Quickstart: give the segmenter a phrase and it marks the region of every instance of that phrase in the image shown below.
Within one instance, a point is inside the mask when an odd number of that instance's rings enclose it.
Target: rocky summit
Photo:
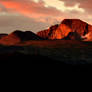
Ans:
[[[92,38],[88,36],[89,32],[91,36],[92,30],[92,26],[83,21],[79,19],[64,19],[59,25],[55,25],[46,30],[38,32],[37,35],[43,38],[55,40],[53,39],[64,39],[62,38],[72,39],[73,38],[75,40],[80,40],[78,39],[82,40],[86,40],[84,39],[89,40],[91,40]]]

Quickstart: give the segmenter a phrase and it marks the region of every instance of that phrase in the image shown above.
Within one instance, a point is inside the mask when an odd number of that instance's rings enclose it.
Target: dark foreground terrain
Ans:
[[[91,70],[92,66],[92,42],[83,42],[74,40],[70,41],[72,40],[50,40],[46,41],[48,40],[45,40],[41,41],[30,41],[17,44],[13,46],[7,46],[1,45],[0,48],[0,63],[3,64],[60,64],[60,67],[65,70],[72,71],[70,70],[75,71],[83,71],[81,70],[86,71]]]
[[[3,55],[0,63],[0,64],[4,64],[15,65],[25,65],[38,64],[42,65],[43,64],[50,64],[51,67],[53,64],[59,64],[59,67],[57,67],[63,71],[67,71],[78,72],[76,71],[81,72],[87,72],[92,70],[92,64],[74,64],[76,65],[68,64],[64,63],[64,61],[62,62],[55,60],[52,59],[44,56],[40,56],[36,55],[38,56],[34,55],[26,55],[18,53],[14,53],[14,54],[4,57],[6,59],[3,59]]]

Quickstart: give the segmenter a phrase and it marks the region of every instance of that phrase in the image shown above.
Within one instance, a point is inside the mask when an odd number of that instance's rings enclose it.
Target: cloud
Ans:
[[[29,26],[27,26],[27,23],[30,24],[30,27],[32,30],[36,32],[36,30],[44,28],[53,24],[61,22],[64,18],[79,18],[87,22],[92,23],[91,20],[92,22],[92,16],[91,18],[92,14],[91,11],[92,7],[91,2],[92,4],[92,0],[0,0],[0,18],[2,18],[5,23],[5,19],[9,21],[12,17],[13,22],[14,21],[19,21],[13,24],[16,25],[17,28],[19,26],[18,22],[22,24],[20,24],[21,26],[19,27],[23,28],[22,26],[29,28]],[[37,28],[34,29],[34,27],[31,27],[31,25],[33,25]],[[12,26],[8,24],[10,23],[6,24],[9,25],[9,28]],[[22,23],[23,18],[24,18],[24,22]],[[14,29],[16,28],[13,25]],[[25,23],[26,25],[23,24]],[[5,17],[6,15],[6,19]],[[14,17],[14,20],[13,19]],[[17,20],[16,19],[17,17]],[[19,20],[20,19],[22,20]],[[39,25],[40,24],[42,25]]]
[[[49,24],[37,21],[33,20],[35,19],[30,18],[30,19],[26,17],[20,16],[21,17],[17,16],[16,16],[10,15],[12,16],[0,16],[0,33],[11,33],[12,31],[19,30],[26,30],[36,32],[44,29],[48,27],[49,26],[51,25]]]
[[[53,7],[57,9],[58,10],[63,11],[61,12],[69,11],[73,11],[84,12],[85,10],[84,9],[79,7],[79,5],[81,4],[77,3],[73,6],[65,6],[65,2],[64,1],[56,0],[42,0],[44,3],[45,7]],[[37,3],[41,0],[33,0]]]
[[[32,1],[34,0],[28,1],[30,0],[11,0],[13,1],[9,0],[8,1],[6,0],[5,1],[1,1],[1,3],[7,10],[9,12],[15,13],[15,12],[23,15],[31,18],[35,18],[35,20],[38,20],[39,18],[39,21],[44,19],[48,17],[49,17],[49,18],[53,16],[53,18],[58,16],[59,15],[60,17],[61,13],[60,11],[55,9],[56,8],[48,8],[44,7],[44,3],[42,2],[36,3]]]

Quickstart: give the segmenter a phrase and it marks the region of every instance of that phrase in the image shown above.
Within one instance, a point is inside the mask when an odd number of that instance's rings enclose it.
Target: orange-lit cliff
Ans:
[[[64,19],[61,23],[60,25],[56,25],[51,27],[48,29],[47,30],[38,32],[37,35],[44,38],[50,39],[54,40],[52,39],[62,39],[69,36],[70,34],[71,32],[73,37],[74,35],[73,39],[77,40],[78,39],[82,39],[83,41],[82,36],[84,39],[86,35],[90,32],[92,32],[92,26],[83,21],[82,21],[79,19]],[[72,39],[70,36],[69,39]],[[75,37],[76,36],[78,37]]]

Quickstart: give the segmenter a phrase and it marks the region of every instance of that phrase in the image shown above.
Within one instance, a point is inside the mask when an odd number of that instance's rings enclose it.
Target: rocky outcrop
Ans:
[[[58,23],[57,25],[54,25],[52,26],[48,29],[38,32],[37,35],[45,39],[50,39],[51,35],[55,32],[58,27]]]
[[[13,32],[7,36],[6,36],[1,39],[0,40],[0,44],[9,45],[13,45],[17,43],[23,42],[23,41],[36,40],[41,40],[43,39],[32,32],[30,31],[25,31],[25,32],[18,30],[17,30]]]
[[[44,38],[45,36],[47,40],[48,39],[53,39],[51,40],[55,39],[59,39],[68,38],[69,37],[69,40],[70,38],[71,40],[73,36],[76,41],[77,40],[81,38],[83,36],[84,36],[90,32],[92,32],[92,26],[83,21],[82,21],[79,19],[64,19],[61,23],[60,25],[56,26],[56,25],[51,27],[48,29],[44,31],[38,32],[37,35],[39,35],[39,36]],[[69,34],[74,33],[72,35]],[[76,36],[77,33],[77,38]],[[72,36],[71,38],[70,36],[71,36]]]
[[[82,40],[81,36],[76,32],[69,32],[69,33],[65,38],[64,36],[63,40]]]

